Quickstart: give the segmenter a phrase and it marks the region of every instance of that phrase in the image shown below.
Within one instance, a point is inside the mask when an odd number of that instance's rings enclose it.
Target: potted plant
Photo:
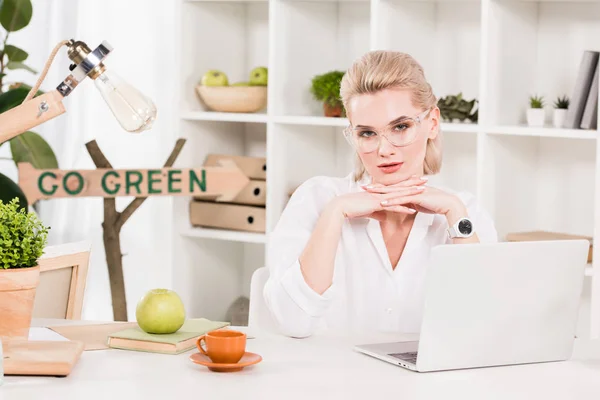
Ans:
[[[314,76],[312,80],[311,92],[315,100],[322,102],[324,115],[328,117],[340,117],[345,116],[345,114],[340,96],[340,87],[341,81],[344,75],[344,72],[335,70],[323,74]]]
[[[544,101],[543,96],[534,95],[529,97],[530,103],[530,107],[527,111],[527,122],[529,126],[536,127],[541,127],[544,125],[545,119]]]
[[[567,96],[558,97],[554,103],[553,118],[553,126],[557,128],[563,128],[565,119],[566,118],[567,112],[570,102]]]
[[[478,122],[478,110],[474,108],[477,103],[477,99],[465,100],[462,93],[455,95],[450,95],[440,98],[438,102],[438,107],[440,110],[442,120],[450,123],[457,122],[465,123],[467,120],[473,123]]]
[[[33,8],[31,0],[0,1],[0,58],[0,114],[21,104],[29,93],[31,86],[20,81],[19,71],[26,71],[33,74],[38,72],[28,65],[29,52],[13,44],[13,37],[17,37],[16,32],[21,32],[30,24],[33,14]],[[21,162],[29,162],[37,169],[58,169],[58,161],[51,147],[41,135],[32,131],[27,131],[5,143],[0,142],[0,147],[5,144],[10,147],[10,156],[15,165]],[[18,196],[21,200],[20,207],[29,208],[26,199],[18,185],[7,176],[0,173],[0,199],[7,201]],[[44,93],[39,90],[37,94]]]
[[[25,211],[19,204],[18,198],[14,198],[8,203],[0,202],[0,312],[2,323],[0,323],[0,340],[19,339],[28,340],[36,290],[39,280],[40,269],[37,261],[42,255],[47,242],[48,227],[44,226],[35,213]]]

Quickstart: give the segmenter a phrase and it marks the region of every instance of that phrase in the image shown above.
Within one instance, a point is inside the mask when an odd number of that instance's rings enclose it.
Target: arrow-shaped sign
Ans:
[[[234,199],[237,195],[251,180],[242,172],[232,160],[220,160],[220,166],[193,168],[123,169],[101,169],[87,170],[35,169],[30,163],[19,163],[19,184],[30,204],[41,199],[64,197],[113,197],[132,196],[136,197],[159,196],[197,196],[216,197],[216,201],[228,201]]]

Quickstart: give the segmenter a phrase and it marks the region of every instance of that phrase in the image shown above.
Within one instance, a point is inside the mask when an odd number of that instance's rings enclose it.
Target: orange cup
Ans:
[[[245,353],[246,345],[246,334],[242,332],[230,330],[217,330],[208,333],[198,338],[196,344],[199,351],[207,356],[215,363],[237,363]],[[201,345],[203,341],[206,348]]]

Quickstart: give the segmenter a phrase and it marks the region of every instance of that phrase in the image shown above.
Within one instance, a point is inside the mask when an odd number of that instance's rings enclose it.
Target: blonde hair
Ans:
[[[344,108],[348,110],[348,103],[353,96],[364,94],[371,94],[384,89],[394,88],[409,89],[412,93],[412,102],[417,108],[430,109],[437,105],[437,99],[425,77],[424,70],[420,64],[409,54],[396,51],[376,50],[367,53],[353,63],[343,76],[340,89],[340,95]],[[442,160],[441,139],[439,132],[435,139],[428,139],[426,149],[423,172],[426,176],[440,172]],[[356,155],[357,165],[354,178],[358,182],[364,175],[365,169],[357,153]]]

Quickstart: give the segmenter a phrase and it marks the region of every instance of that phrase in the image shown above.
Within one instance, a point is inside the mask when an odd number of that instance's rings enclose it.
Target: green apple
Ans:
[[[177,293],[171,290],[158,288],[148,291],[139,301],[136,308],[136,319],[139,326],[142,330],[148,333],[163,334],[173,333],[179,330],[184,323],[186,315],[183,303]]]
[[[266,86],[268,83],[268,71],[267,67],[255,67],[250,73],[250,77],[249,82],[251,85],[258,86]]]
[[[228,86],[228,79],[227,75],[223,72],[218,70],[209,70],[202,76],[201,81],[201,85],[206,86]]]

